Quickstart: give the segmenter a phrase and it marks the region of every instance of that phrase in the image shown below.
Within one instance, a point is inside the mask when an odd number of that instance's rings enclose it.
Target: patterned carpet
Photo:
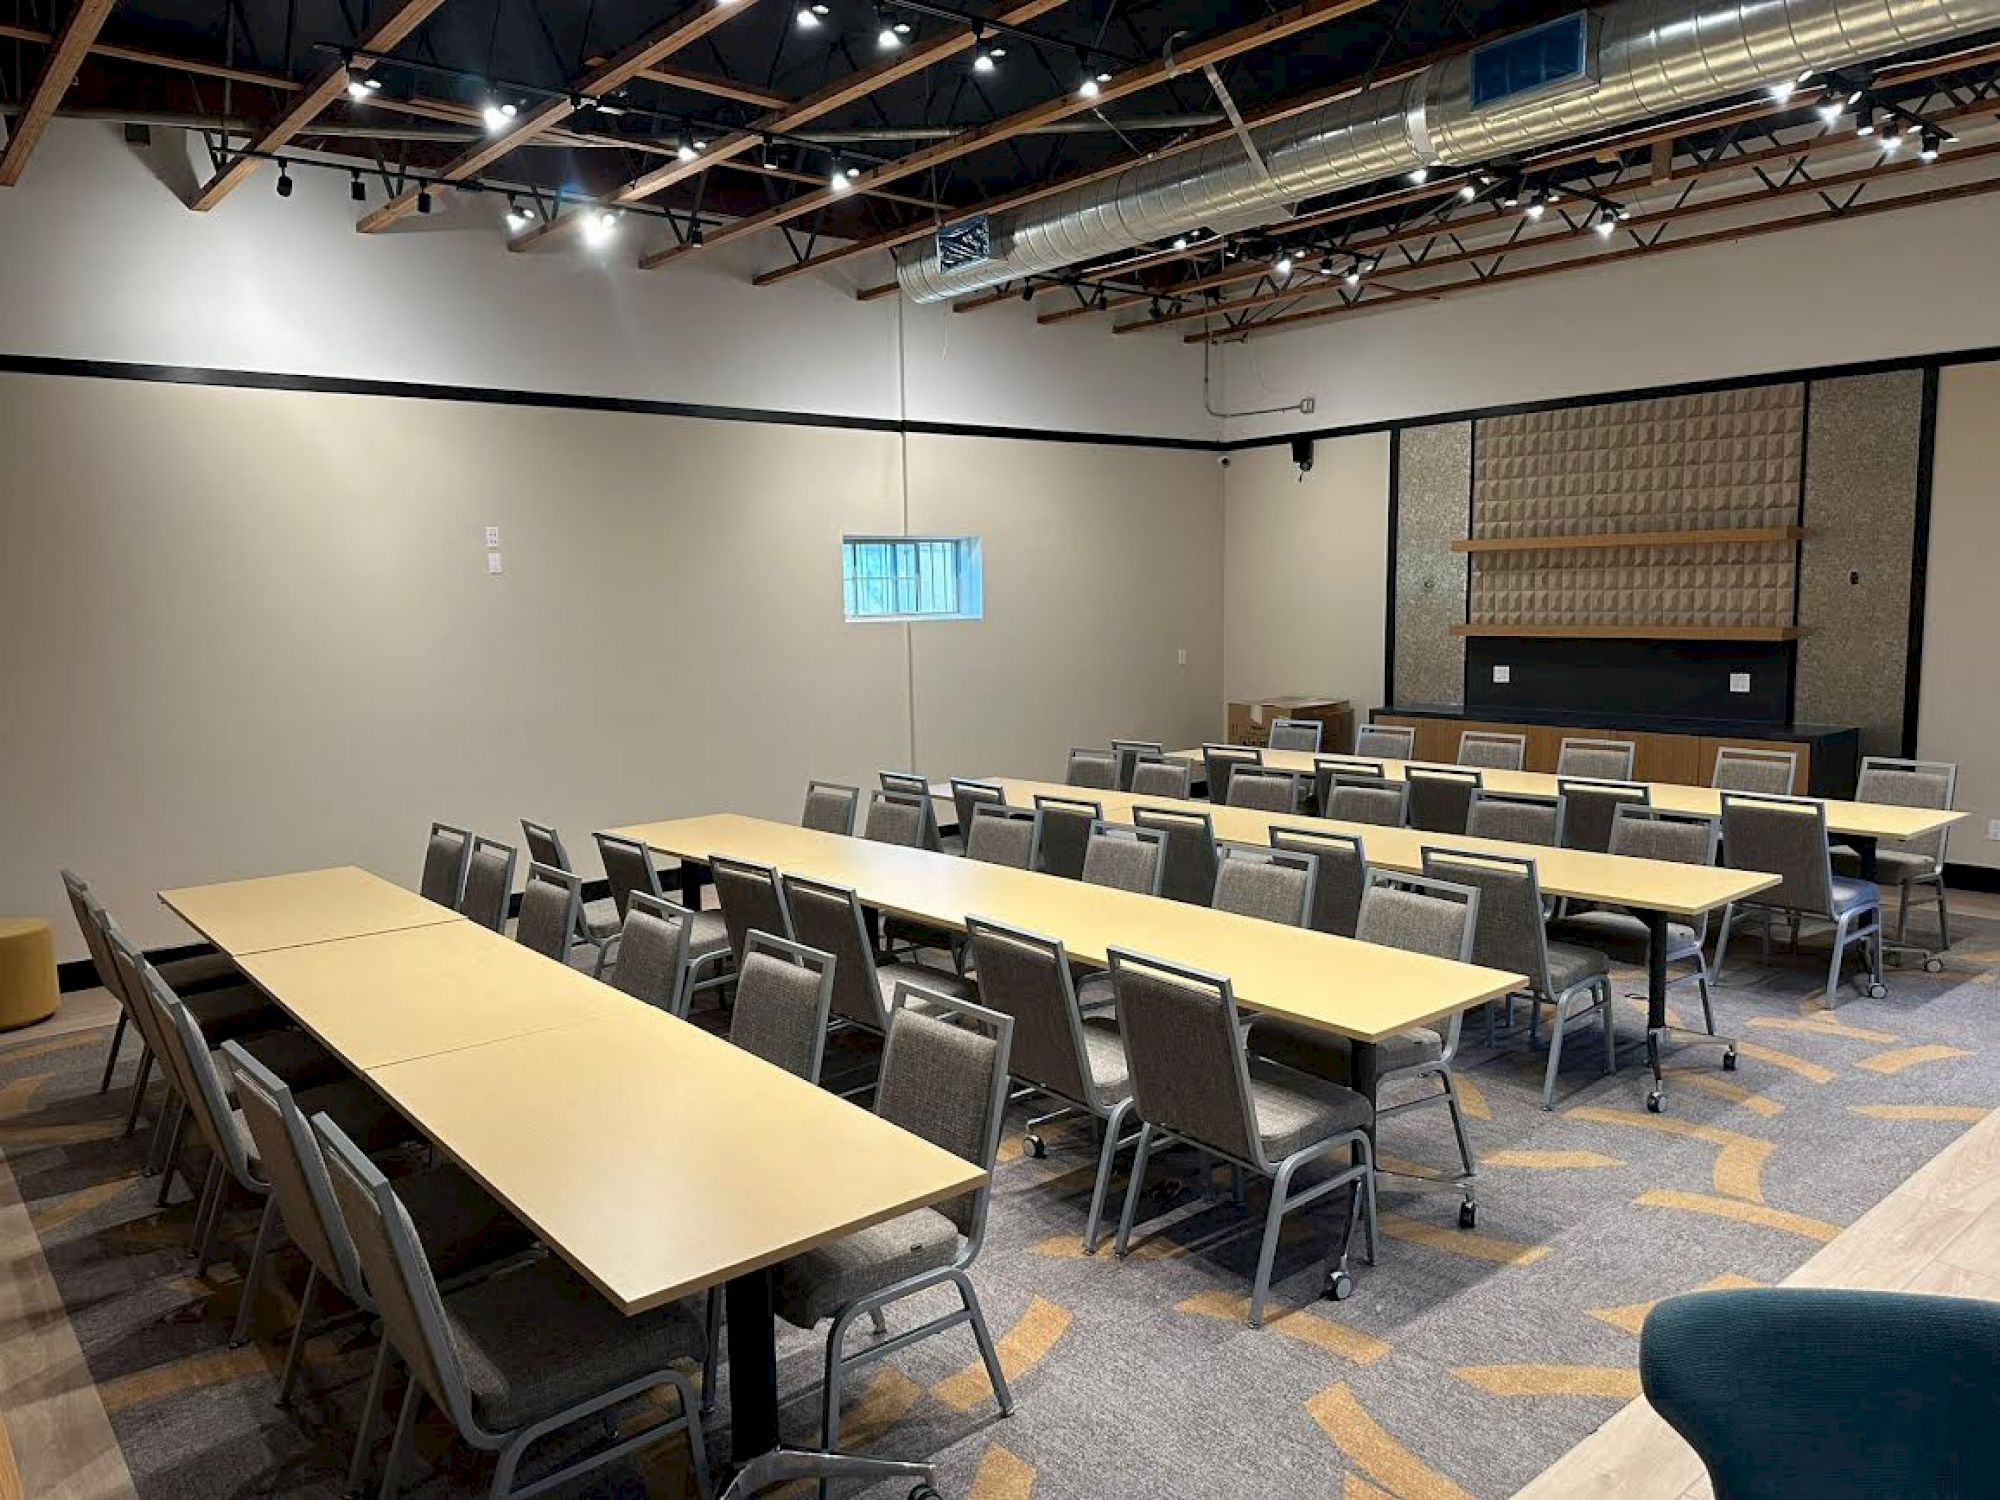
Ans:
[[[1356,1266],[1357,1294],[1342,1305],[1318,1300],[1319,1260],[1341,1209],[1304,1214],[1281,1248],[1270,1325],[1254,1333],[1241,1322],[1255,1237],[1195,1246],[1241,1211],[1191,1191],[1195,1175],[1180,1163],[1182,1197],[1127,1262],[1079,1254],[1092,1160],[1087,1131],[1053,1132],[1045,1161],[1007,1140],[986,1251],[974,1273],[1015,1385],[1017,1414],[999,1419],[962,1329],[904,1351],[851,1382],[847,1445],[937,1460],[951,1500],[1277,1495],[1358,1499],[1509,1495],[1636,1393],[1636,1328],[1652,1300],[1696,1287],[1776,1282],[2000,1099],[2000,1054],[1983,1043],[1999,994],[2000,923],[1966,920],[1944,975],[1891,970],[1889,998],[1823,1009],[1823,958],[1779,954],[1759,968],[1750,942],[1717,997],[1719,1023],[1742,1040],[1741,1071],[1723,1074],[1706,1047],[1683,1057],[1664,1116],[1646,1114],[1641,1066],[1602,1078],[1580,1032],[1552,1115],[1539,1109],[1540,1058],[1519,1041],[1469,1055],[1462,1073],[1482,1175],[1478,1231],[1456,1229],[1456,1197],[1385,1185],[1382,1263]],[[115,1139],[133,1069],[102,1099],[93,1092],[104,1032],[0,1045],[0,1141],[141,1497],[335,1496],[367,1373],[369,1344],[352,1326],[309,1341],[309,1393],[290,1416],[271,1405],[286,1303],[267,1296],[261,1340],[238,1352],[225,1346],[252,1218],[231,1219],[232,1264],[197,1280],[184,1253],[191,1210],[183,1195],[160,1212],[133,1145]],[[419,1432],[421,1464],[406,1493],[428,1497],[483,1494],[491,1472],[431,1414]],[[562,1490],[595,1497],[687,1494],[679,1449]],[[789,1434],[813,1441],[819,1342],[796,1334],[780,1340]],[[1425,1109],[1386,1124],[1381,1147],[1390,1164],[1445,1164],[1451,1156],[1444,1113]],[[1626,1001],[1623,1037],[1642,1035],[1643,1006]],[[286,1251],[281,1280],[296,1292],[302,1264]]]

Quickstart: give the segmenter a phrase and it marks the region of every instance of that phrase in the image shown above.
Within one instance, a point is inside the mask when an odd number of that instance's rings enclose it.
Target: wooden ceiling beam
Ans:
[[[1165,57],[1127,69],[1099,85],[1096,95],[1086,98],[1075,90],[983,125],[969,128],[905,156],[863,172],[854,182],[855,188],[880,185],[930,169],[1016,137],[1032,129],[1108,105],[1118,99],[1155,87],[1176,75],[1218,63],[1364,9],[1375,0],[1302,0],[1289,8],[1214,37],[1189,44],[1174,54],[1171,64]],[[830,186],[796,197],[765,212],[740,219],[705,237],[708,246],[725,244],[777,226],[847,196]],[[656,267],[687,253],[693,246],[681,245],[642,258],[641,267]]]
[[[784,109],[794,102],[790,97],[729,79],[690,71],[656,66],[642,70],[638,76],[652,82],[692,92],[768,109]]]
[[[44,61],[43,69],[14,123],[0,160],[0,188],[17,185],[29,159],[113,7],[115,0],[77,0]]]
[[[305,86],[299,81],[286,77],[143,49],[104,43],[100,40],[92,42],[88,49],[89,55],[141,65],[211,77],[284,92],[297,92]],[[36,28],[0,22],[0,39],[26,42],[35,45],[51,45],[55,39],[51,33]]]

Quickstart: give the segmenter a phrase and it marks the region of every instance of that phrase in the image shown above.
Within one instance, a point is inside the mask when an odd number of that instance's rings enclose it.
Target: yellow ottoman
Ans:
[[[58,985],[51,926],[44,918],[0,918],[0,1032],[42,1021],[55,1013],[58,1003]]]

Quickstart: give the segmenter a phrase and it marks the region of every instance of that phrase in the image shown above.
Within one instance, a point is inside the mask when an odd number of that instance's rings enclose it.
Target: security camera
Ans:
[[[1219,467],[1227,468],[1231,462],[1231,457],[1227,454],[1218,455],[1217,462]]]

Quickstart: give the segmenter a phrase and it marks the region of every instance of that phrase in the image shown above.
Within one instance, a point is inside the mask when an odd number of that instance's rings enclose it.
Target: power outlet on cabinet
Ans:
[[[1748,694],[1751,690],[1751,675],[1746,672],[1732,672],[1729,677],[1729,691],[1733,694]]]
[[[1495,665],[1492,669],[1492,682],[1497,685],[1505,685],[1511,682],[1511,667],[1507,665]]]

